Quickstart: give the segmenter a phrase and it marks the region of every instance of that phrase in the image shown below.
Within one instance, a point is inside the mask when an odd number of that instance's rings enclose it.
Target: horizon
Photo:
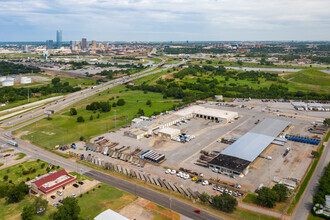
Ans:
[[[0,29],[5,31],[0,32],[0,42],[24,42],[52,40],[56,39],[56,30],[63,30],[63,42],[84,37],[88,39],[98,39],[98,41],[153,41],[157,42],[170,41],[290,41],[324,41],[330,39],[330,16],[328,12],[330,2],[325,0],[317,0],[313,1],[305,0],[295,0],[288,2],[284,0],[274,1],[268,0],[262,1],[256,0],[248,1],[204,0],[203,3],[195,0],[167,1],[128,0],[116,1],[107,1],[95,0],[91,1],[57,0],[51,2],[44,0],[36,0],[32,2],[28,0],[6,0],[0,2]]]

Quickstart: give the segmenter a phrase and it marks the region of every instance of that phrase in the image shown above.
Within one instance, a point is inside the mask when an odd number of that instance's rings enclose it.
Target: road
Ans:
[[[16,137],[15,140],[18,144],[18,150],[29,155],[33,158],[42,160],[53,164],[58,165],[64,168],[72,171],[79,172],[82,170],[83,175],[85,175],[99,181],[136,195],[170,209],[174,210],[180,214],[193,219],[205,219],[209,220],[222,219],[206,211],[201,210],[201,214],[194,213],[194,209],[198,209],[197,208],[173,198],[172,197],[170,202],[170,197],[161,193],[146,188],[118,178],[106,174],[95,170],[91,168],[81,165],[71,160],[62,157],[28,143]],[[8,136],[4,137],[0,135],[0,144],[5,144]]]
[[[318,188],[318,182],[319,180],[322,176],[324,172],[324,167],[329,163],[330,159],[329,146],[330,148],[330,142],[329,140],[325,146],[324,151],[321,157],[317,167],[306,189],[302,197],[299,202],[294,214],[293,220],[298,220],[307,219],[308,216],[312,208],[313,199],[313,195],[317,194]]]
[[[195,207],[192,206],[163,194],[154,191],[127,181],[99,172],[99,171],[92,170],[83,174],[87,176],[112,186],[143,198],[158,204],[175,211],[187,217],[194,219],[201,219],[210,220],[221,219],[221,218],[210,213],[202,210],[200,214],[194,212]]]
[[[17,124],[21,124],[27,121],[37,117],[47,117],[44,112],[46,110],[53,110],[56,112],[61,110],[83,99],[103,91],[113,87],[130,81],[139,78],[149,75],[157,73],[162,71],[162,70],[155,71],[151,71],[164,64],[165,60],[162,61],[162,62],[153,66],[153,67],[138,73],[128,76],[124,76],[120,78],[98,85],[94,89],[90,89],[90,88],[73,93],[69,94],[65,96],[61,100],[54,101],[41,108],[35,109],[11,118],[2,121],[2,127],[13,127],[17,125]],[[181,60],[181,62],[172,66],[177,67],[184,64],[186,62]],[[165,71],[172,67],[166,67],[163,71]]]

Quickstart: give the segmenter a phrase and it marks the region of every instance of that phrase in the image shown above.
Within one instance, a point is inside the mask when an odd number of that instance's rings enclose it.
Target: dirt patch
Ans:
[[[171,73],[166,75],[161,76],[162,79],[173,79],[174,77],[174,72]]]
[[[56,134],[53,132],[42,131],[41,133],[52,136]]]
[[[29,133],[29,131],[24,131],[20,133],[16,136],[19,138],[20,138],[25,135],[28,135]]]
[[[160,139],[157,140],[156,139],[152,146],[154,148],[159,148],[163,147],[163,146],[166,142],[166,140]]]
[[[105,202],[101,204],[101,206],[106,207],[108,207],[112,205],[114,203],[112,202]]]

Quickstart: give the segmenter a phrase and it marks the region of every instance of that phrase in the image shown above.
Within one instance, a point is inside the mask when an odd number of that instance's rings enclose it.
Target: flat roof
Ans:
[[[227,111],[219,109],[201,106],[197,105],[194,105],[183,109],[182,109],[175,113],[175,114],[185,116],[191,114],[200,114],[209,116],[217,118],[222,118],[231,119],[239,116],[237,112],[229,111]]]
[[[108,209],[104,211],[95,217],[94,220],[110,220],[108,219],[115,220],[129,220],[129,219],[114,211],[110,209]]]
[[[291,123],[287,121],[277,120],[279,119],[266,118],[249,132],[245,134],[231,145],[221,152],[221,154],[225,155],[239,158],[248,161],[252,162],[259,156],[261,152],[265,150],[270,143]]]
[[[209,162],[209,164],[215,165],[227,168],[231,170],[235,171],[239,173],[243,172],[246,167],[250,164],[250,161],[246,161],[246,160],[235,157],[230,156],[222,154],[220,154]]]
[[[158,131],[161,133],[169,134],[171,135],[175,135],[179,133],[180,133],[182,132],[178,129],[173,128],[169,127],[165,127],[167,128],[164,128]]]

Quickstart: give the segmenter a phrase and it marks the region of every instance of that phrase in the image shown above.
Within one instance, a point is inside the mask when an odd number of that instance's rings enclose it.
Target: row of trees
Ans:
[[[16,64],[9,62],[4,61],[0,61],[0,75],[11,75],[16,74],[33,73],[37,73],[41,72],[40,68],[31,67],[22,65],[23,64]]]
[[[95,110],[100,110],[102,112],[109,112],[111,110],[111,106],[109,102],[92,102],[92,103],[86,106],[86,110],[97,111]]]
[[[16,203],[22,200],[29,191],[29,189],[25,182],[20,182],[19,184],[15,185],[11,183],[2,183],[0,186],[0,198],[6,198],[7,203]]]
[[[330,163],[328,163],[328,164],[325,168],[324,174],[323,175],[319,181],[318,190],[317,194],[314,195],[313,200],[313,205],[318,204],[325,206],[326,203],[325,198],[326,195],[330,195]]]

